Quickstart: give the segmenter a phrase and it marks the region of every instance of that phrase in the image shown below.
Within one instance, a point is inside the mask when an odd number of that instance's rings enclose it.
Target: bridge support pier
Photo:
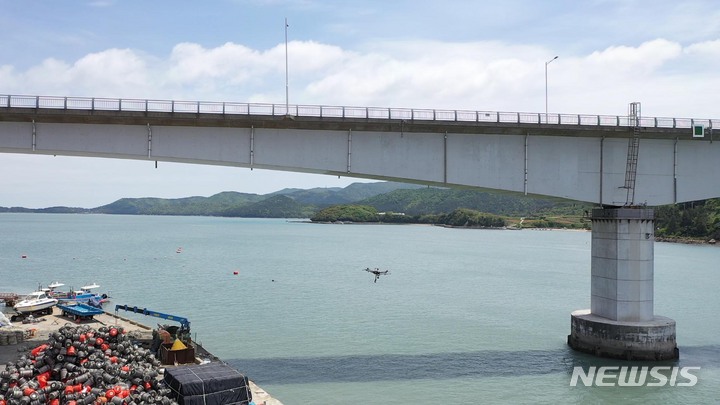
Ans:
[[[654,265],[654,210],[646,208],[614,208],[610,209],[592,209],[591,306],[589,310],[574,311],[571,315],[571,333],[568,337],[568,345],[576,350],[602,357],[632,360],[665,360],[678,358],[679,354],[676,344],[675,320],[654,315],[653,307],[654,291],[653,281]]]

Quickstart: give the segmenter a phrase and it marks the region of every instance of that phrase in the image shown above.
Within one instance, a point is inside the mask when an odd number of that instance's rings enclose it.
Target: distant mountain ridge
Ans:
[[[554,207],[559,204],[569,204],[565,201],[530,197],[515,194],[503,193],[493,193],[467,189],[426,188],[419,189],[397,189],[387,193],[377,195],[361,201],[362,204],[374,207],[379,211],[401,212],[410,215],[449,213],[458,208],[467,208],[497,215],[520,216],[525,215]]]
[[[138,215],[197,215],[220,216],[226,211],[241,205],[253,204],[266,198],[260,195],[235,192],[222,192],[209,197],[202,197],[198,196],[175,199],[148,198],[124,198],[109,204],[88,210],[92,213]]]
[[[150,197],[140,198],[123,198],[109,204],[89,209],[66,207],[54,207],[39,209],[29,209],[20,207],[6,208],[0,207],[0,212],[69,213],[119,214],[126,215],[165,215],[279,218],[310,218],[321,210],[331,206],[353,204],[371,206],[382,212],[392,212],[413,215],[448,213],[459,208],[471,209],[497,215],[521,216],[560,206],[573,205],[573,202],[536,198],[516,194],[496,193],[467,189],[450,189],[391,182],[355,183],[343,188],[286,189],[263,195],[226,191],[207,197],[196,196],[172,199]]]
[[[223,192],[207,197],[196,196],[173,199],[167,199],[151,197],[135,198],[123,198],[112,203],[94,208],[56,207],[33,209],[18,207],[0,207],[0,212],[53,213],[90,213],[136,215],[180,215],[249,217],[307,218],[321,209],[333,205],[353,203],[398,189],[417,189],[423,186],[391,182],[377,182],[375,183],[354,183],[344,188],[284,189],[273,193],[262,195],[229,191]]]
[[[286,195],[295,200],[301,203],[321,206],[325,206],[354,203],[360,201],[400,189],[406,189],[410,190],[424,188],[424,186],[393,182],[378,182],[376,183],[353,183],[344,188],[316,188],[304,190],[305,189],[285,189],[269,195],[275,195],[279,194]]]

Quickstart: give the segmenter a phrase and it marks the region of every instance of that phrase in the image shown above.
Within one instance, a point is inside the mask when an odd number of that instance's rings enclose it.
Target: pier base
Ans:
[[[574,311],[571,315],[571,333],[568,337],[568,345],[575,350],[601,357],[628,360],[646,360],[653,361],[677,359],[680,355],[676,345],[676,325],[674,320],[660,316],[655,316],[652,321],[632,322],[615,321],[591,314],[589,309]]]
[[[674,320],[654,315],[654,212],[651,208],[600,208],[592,210],[591,305],[590,310],[581,310],[571,313],[571,333],[568,337],[568,345],[576,350],[602,357],[631,360],[660,360],[677,359],[679,354],[676,344],[676,326]]]

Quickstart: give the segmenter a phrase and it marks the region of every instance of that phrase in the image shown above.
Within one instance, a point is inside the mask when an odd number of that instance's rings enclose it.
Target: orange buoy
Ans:
[[[39,353],[45,350],[48,346],[48,344],[43,344],[31,350],[31,354],[33,357],[37,357]]]

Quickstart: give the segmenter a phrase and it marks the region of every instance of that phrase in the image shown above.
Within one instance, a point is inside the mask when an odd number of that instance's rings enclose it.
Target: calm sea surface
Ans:
[[[0,291],[28,292],[56,280],[76,287],[95,281],[112,296],[111,311],[115,304],[129,304],[190,318],[194,334],[209,350],[244,373],[285,404],[460,404],[505,403],[708,403],[720,402],[720,247],[655,243],[655,313],[676,319],[681,360],[670,365],[701,367],[695,387],[570,387],[572,367],[617,364],[572,352],[566,345],[571,311],[590,307],[590,232],[464,230],[425,226],[359,225],[323,225],[267,219],[41,214],[0,214]],[[392,272],[375,283],[365,267],[388,269]],[[164,320],[139,316],[138,320],[152,326]]]

